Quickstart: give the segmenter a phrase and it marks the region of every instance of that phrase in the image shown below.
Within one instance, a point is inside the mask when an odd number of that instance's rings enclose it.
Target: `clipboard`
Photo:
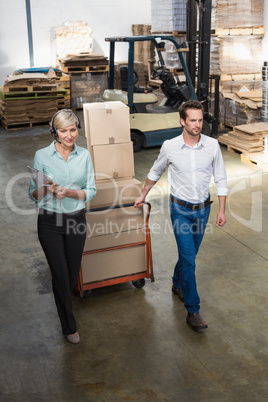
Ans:
[[[51,181],[52,181],[52,178],[48,175],[47,175],[40,171],[36,169],[29,166],[27,166],[28,172],[30,173],[31,177],[38,188],[39,188],[43,186],[47,186],[46,182]]]

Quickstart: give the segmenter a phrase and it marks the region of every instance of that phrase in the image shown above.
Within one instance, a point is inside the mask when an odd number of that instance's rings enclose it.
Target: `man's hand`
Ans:
[[[223,212],[219,212],[217,216],[217,218],[216,225],[221,227],[224,226],[224,225],[227,221],[225,215],[225,213]]]
[[[145,197],[142,195],[140,195],[134,202],[134,207],[137,207],[135,208],[143,206],[145,201]]]
[[[134,207],[140,207],[144,205],[145,199],[147,195],[151,188],[155,185],[156,181],[152,181],[147,178],[144,186],[142,191],[140,195],[134,202]]]

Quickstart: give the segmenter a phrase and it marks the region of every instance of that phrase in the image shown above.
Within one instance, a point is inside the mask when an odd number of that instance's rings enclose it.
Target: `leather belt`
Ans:
[[[192,204],[188,202],[180,200],[171,195],[170,196],[171,201],[179,205],[187,208],[191,210],[198,210],[203,208],[213,203],[214,202],[210,200],[210,196],[204,203],[196,204]]]

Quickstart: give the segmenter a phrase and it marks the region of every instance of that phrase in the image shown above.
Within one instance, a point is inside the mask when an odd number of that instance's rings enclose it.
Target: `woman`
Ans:
[[[80,147],[75,144],[80,126],[79,118],[70,110],[64,109],[55,114],[51,122],[51,131],[54,141],[47,147],[37,151],[34,158],[33,167],[50,176],[52,180],[38,189],[32,179],[29,187],[29,197],[37,203],[39,209],[38,220],[38,236],[51,270],[53,291],[63,333],[69,342],[78,343],[80,339],[72,309],[71,294],[75,286],[80,267],[86,235],[85,203],[91,200],[96,194],[93,166],[89,152],[84,148]]]

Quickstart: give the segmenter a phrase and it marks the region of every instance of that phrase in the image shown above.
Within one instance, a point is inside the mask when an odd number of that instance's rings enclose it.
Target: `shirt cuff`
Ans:
[[[160,174],[160,176],[152,173],[150,171],[148,175],[147,176],[147,177],[149,180],[157,182],[161,176]]]
[[[229,190],[225,188],[220,188],[216,189],[216,195],[219,196],[227,196],[229,192]]]
[[[92,198],[93,199],[96,194],[96,189],[81,189],[85,192],[86,196],[85,202],[89,202]]]

